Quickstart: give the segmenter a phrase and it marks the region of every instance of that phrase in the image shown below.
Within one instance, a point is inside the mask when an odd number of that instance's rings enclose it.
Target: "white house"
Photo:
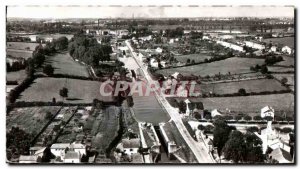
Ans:
[[[211,117],[220,116],[222,116],[222,114],[216,109],[215,109],[211,111]]]
[[[244,50],[243,47],[235,44],[223,41],[218,40],[216,43],[228,48],[241,52],[245,51]]]
[[[51,148],[50,149],[52,154],[56,156],[56,157],[59,156],[63,158],[65,154],[65,149],[68,148],[69,148],[70,144],[68,143],[55,143],[57,144],[52,144]]]
[[[273,118],[274,118],[274,109],[273,108],[269,106],[266,106],[262,108],[261,111],[261,117],[263,118],[269,116]]]
[[[251,41],[244,41],[246,46],[249,47],[260,50],[265,49],[265,45],[255,42]]]
[[[162,53],[163,49],[159,47],[158,48],[157,47],[155,51],[158,53]]]
[[[270,52],[276,52],[277,51],[277,47],[275,46],[273,46],[270,48]]]
[[[293,50],[293,49],[288,46],[284,46],[282,49],[282,51],[283,53],[292,54]]]
[[[122,139],[121,144],[120,142],[118,146],[117,146],[121,151],[128,155],[130,155],[138,153],[138,151],[140,147],[140,140],[139,138],[135,138],[131,139],[125,138],[127,139]]]
[[[37,163],[38,159],[38,156],[32,155],[21,155],[19,158],[19,163]]]

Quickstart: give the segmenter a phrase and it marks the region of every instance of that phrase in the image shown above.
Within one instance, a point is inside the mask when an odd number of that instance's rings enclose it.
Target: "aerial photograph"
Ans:
[[[290,6],[95,6],[11,6],[7,5],[6,10],[6,38],[5,42],[6,58],[6,159],[1,159],[10,165],[43,164],[53,165],[70,164],[119,164],[124,165],[199,164],[232,165],[236,164],[253,165],[266,165],[296,164],[295,101],[296,86],[295,81],[295,33],[295,7]]]

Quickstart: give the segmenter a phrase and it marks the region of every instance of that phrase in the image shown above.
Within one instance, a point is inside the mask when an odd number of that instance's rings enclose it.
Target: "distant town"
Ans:
[[[220,17],[174,18],[147,18],[135,17],[133,13],[131,18],[93,18],[51,19],[7,18],[6,27],[6,157],[7,163],[48,163],[52,164],[73,163],[91,163],[96,164],[111,163],[126,164],[147,163],[160,164],[165,163],[234,164],[238,163],[249,164],[278,164],[295,163],[295,104],[295,31],[294,18]],[[145,96],[146,87],[151,91]]]

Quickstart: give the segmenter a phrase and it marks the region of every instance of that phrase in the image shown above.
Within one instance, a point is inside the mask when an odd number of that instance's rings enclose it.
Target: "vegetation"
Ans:
[[[228,137],[231,131],[229,126],[227,124],[225,120],[221,118],[217,118],[214,122],[214,127],[215,125],[213,132],[214,139],[213,140],[213,145],[218,148],[217,149],[219,156],[221,155],[221,152],[226,143],[228,139]]]
[[[52,65],[48,64],[46,65],[45,65],[43,69],[43,73],[44,73],[49,76],[52,76],[54,72],[54,67],[53,69]]]

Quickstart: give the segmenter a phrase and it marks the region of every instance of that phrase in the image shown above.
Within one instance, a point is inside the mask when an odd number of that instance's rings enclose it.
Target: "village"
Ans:
[[[91,163],[95,164],[110,163],[132,164],[149,163],[212,163],[216,164],[229,163],[261,164],[294,163],[295,151],[295,63],[295,31],[293,18],[197,18],[154,19],[134,18],[134,13],[131,19],[107,19],[23,20],[8,18],[6,44],[7,94],[6,131],[6,155],[8,163],[49,163],[53,164],[72,163]],[[118,81],[126,82],[132,84],[140,83],[141,89],[129,95],[131,88],[125,89]],[[151,87],[155,82],[160,86],[144,96],[144,88]],[[105,84],[102,93],[101,84]],[[105,94],[113,91],[116,94]]]

